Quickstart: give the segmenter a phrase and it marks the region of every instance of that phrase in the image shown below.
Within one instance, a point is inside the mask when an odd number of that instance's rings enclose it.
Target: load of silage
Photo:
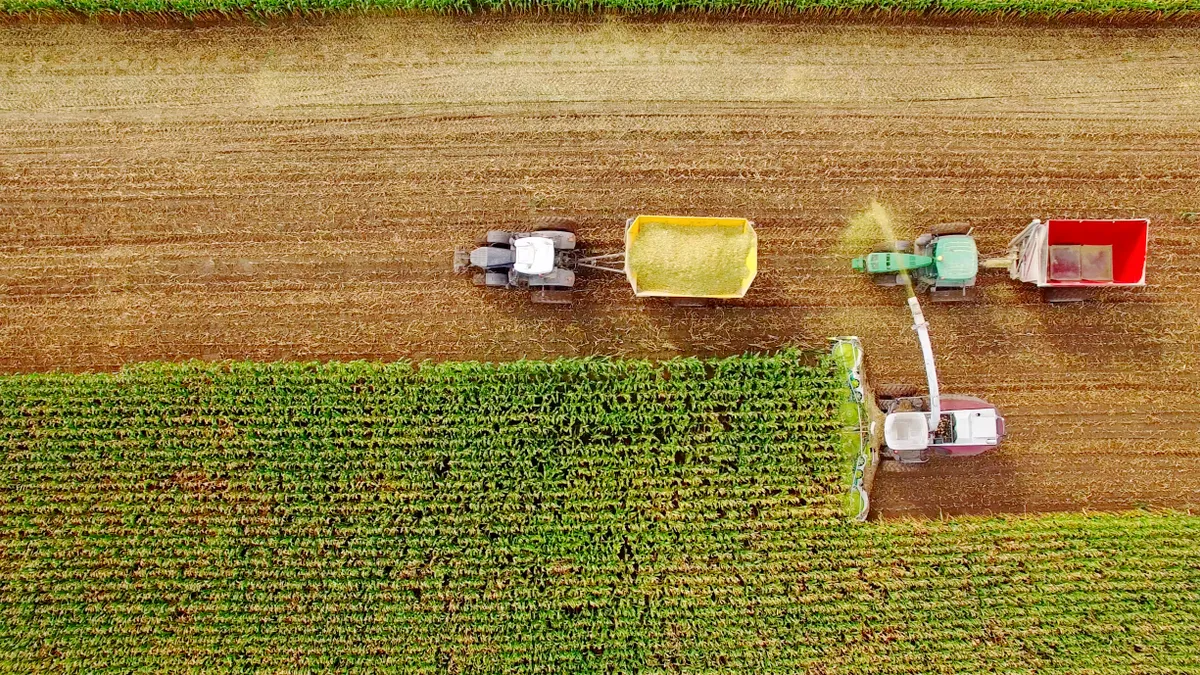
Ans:
[[[641,294],[718,297],[740,296],[747,278],[752,273],[747,260],[755,243],[754,233],[743,228],[724,225],[678,225],[650,221],[642,224],[638,233],[629,243],[626,262],[636,278],[636,290]]]

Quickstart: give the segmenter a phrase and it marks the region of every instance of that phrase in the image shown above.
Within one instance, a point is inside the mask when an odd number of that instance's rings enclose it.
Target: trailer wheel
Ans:
[[[874,391],[877,397],[883,399],[895,399],[915,396],[919,391],[918,386],[910,383],[884,383],[874,387]]]
[[[970,224],[966,222],[954,222],[946,223],[936,224],[930,228],[930,232],[933,236],[958,235],[964,235],[968,233],[971,228]]]
[[[701,308],[710,306],[711,301],[705,298],[685,297],[669,297],[668,301],[672,307],[686,307]]]
[[[539,217],[535,222],[534,232],[538,231],[553,230],[569,232],[575,235],[578,225],[576,220],[568,217],[556,216]]]
[[[1075,287],[1071,287],[1055,288],[1051,287],[1049,288],[1043,288],[1043,300],[1048,303],[1056,304],[1065,303],[1075,303],[1084,301],[1090,298],[1092,294],[1092,290],[1087,288]]]

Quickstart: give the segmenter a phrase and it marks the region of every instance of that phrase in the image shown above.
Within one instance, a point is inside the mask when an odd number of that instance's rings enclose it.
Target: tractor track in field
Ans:
[[[1111,293],[1083,307],[1048,307],[1033,292],[993,273],[981,276],[982,303],[958,308],[926,306],[945,391],[985,396],[1005,411],[1010,435],[1000,453],[879,475],[873,496],[877,516],[1194,506],[1200,502],[1200,226],[1179,216],[1200,207],[1200,47],[1190,27],[988,24],[719,23],[371,18],[322,23],[188,28],[64,24],[0,26],[0,372],[109,369],[144,359],[501,359],[590,354],[655,356],[730,354],[859,334],[877,381],[920,380],[919,354],[902,299],[851,273],[840,240],[846,219],[875,197],[892,209],[903,235],[935,221],[971,220],[984,251],[997,251],[1033,216],[1149,217],[1153,220],[1149,288]],[[760,275],[744,302],[713,310],[677,310],[633,299],[622,279],[589,276],[572,312],[532,307],[524,297],[485,294],[449,272],[450,251],[490,226],[513,227],[534,214],[578,215],[582,237],[596,250],[620,250],[624,218],[649,211],[748,216],[760,225]]]

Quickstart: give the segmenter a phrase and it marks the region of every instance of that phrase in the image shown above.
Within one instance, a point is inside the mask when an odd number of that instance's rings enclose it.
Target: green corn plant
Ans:
[[[841,517],[840,384],[836,366],[819,354],[790,350],[778,354],[647,362],[596,358],[517,363],[143,364],[112,374],[0,376],[0,669],[27,672],[211,671],[578,672],[1081,672],[1102,663],[1114,671],[1184,672],[1197,660],[1197,518],[1180,512],[853,524]]]

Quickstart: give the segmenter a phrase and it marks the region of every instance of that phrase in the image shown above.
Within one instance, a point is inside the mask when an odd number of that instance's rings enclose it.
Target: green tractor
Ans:
[[[933,302],[956,302],[973,300],[979,260],[976,242],[970,234],[971,228],[967,223],[948,223],[933,226],[929,232],[918,237],[914,242],[898,241],[879,246],[869,255],[852,259],[852,269],[871,274],[876,284],[883,286],[895,286],[904,283],[903,272],[908,274],[917,293],[928,291]]]

